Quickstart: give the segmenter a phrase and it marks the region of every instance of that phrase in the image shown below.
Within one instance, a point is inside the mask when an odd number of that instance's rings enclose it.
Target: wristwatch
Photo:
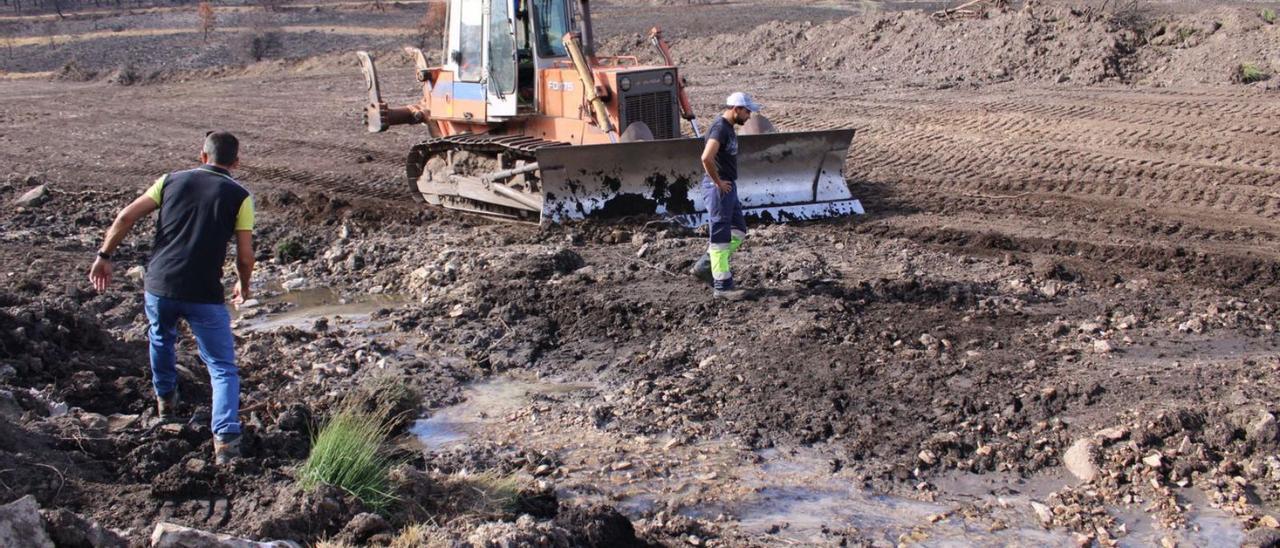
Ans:
[[[97,253],[97,257],[102,259],[104,260],[111,261],[112,259],[112,255],[108,253],[102,251],[98,251]]]

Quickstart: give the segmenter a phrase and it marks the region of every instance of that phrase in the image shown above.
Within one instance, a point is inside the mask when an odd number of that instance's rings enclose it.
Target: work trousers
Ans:
[[[701,186],[708,213],[709,235],[709,244],[708,248],[715,290],[729,290],[735,288],[730,263],[731,255],[738,250],[746,236],[747,229],[741,203],[738,197],[736,181],[727,181],[731,187],[730,193],[722,192],[709,177],[704,176]]]

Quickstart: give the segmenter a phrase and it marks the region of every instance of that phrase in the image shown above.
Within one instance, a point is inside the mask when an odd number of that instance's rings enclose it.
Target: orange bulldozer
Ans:
[[[633,56],[601,56],[594,51],[588,0],[448,0],[441,64],[431,67],[423,51],[411,47],[423,96],[417,104],[392,108],[382,99],[373,57],[365,51],[358,52],[368,92],[365,120],[368,132],[382,132],[395,125],[424,125],[429,137],[411,148],[405,165],[411,195],[428,203],[487,216],[544,223],[632,215],[663,215],[691,227],[705,222],[706,211],[700,194],[702,138],[681,77],[657,28],[649,36],[665,63],[646,66]],[[864,213],[859,201],[853,198],[841,171],[855,131],[851,129],[775,133],[766,119],[740,130],[738,191],[746,216],[776,221],[802,220]],[[682,119],[688,122],[691,135],[684,132]]]

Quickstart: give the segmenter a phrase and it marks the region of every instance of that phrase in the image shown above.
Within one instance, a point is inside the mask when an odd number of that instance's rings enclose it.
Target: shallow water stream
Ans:
[[[237,318],[241,329],[248,331],[268,331],[284,327],[294,327],[300,329],[310,329],[320,318],[344,320],[353,328],[362,329],[372,327],[371,316],[374,311],[407,302],[403,296],[382,294],[345,297],[330,288],[321,287],[284,292],[264,299],[255,307],[233,311],[233,318]],[[258,308],[273,309],[285,304],[285,309],[278,312],[253,312]]]
[[[852,534],[892,546],[903,540],[922,546],[1077,546],[1072,533],[1061,529],[1046,530],[1040,526],[1030,505],[1072,481],[1064,471],[1024,479],[1005,474],[952,474],[937,478],[935,495],[930,502],[872,492],[851,478],[830,472],[831,449],[819,446],[750,451],[721,440],[686,445],[669,443],[670,438],[622,437],[579,425],[551,423],[534,431],[511,417],[538,395],[556,396],[562,406],[598,387],[591,384],[497,379],[474,384],[464,389],[465,402],[437,410],[412,428],[426,452],[462,446],[472,439],[507,440],[557,454],[570,472],[554,481],[562,498],[608,502],[634,519],[665,511],[711,520],[720,519],[735,523],[744,534],[785,543],[822,544],[834,541],[828,531]],[[1121,539],[1121,546],[1158,546],[1165,536],[1194,546],[1238,546],[1244,535],[1240,525],[1224,513],[1208,506],[1200,493],[1185,489],[1181,495],[1192,506],[1186,530],[1169,531],[1161,528],[1139,507],[1111,509],[1130,533]],[[660,474],[642,474],[640,464],[664,459]],[[625,454],[626,468],[610,459]]]
[[[527,404],[534,394],[564,394],[595,387],[591,384],[575,383],[550,383],[518,381],[507,379],[498,379],[475,384],[464,389],[464,395],[467,399],[462,403],[437,410],[428,418],[416,421],[412,429],[413,433],[427,450],[437,450],[460,444],[480,433],[485,425],[499,424],[505,415]]]

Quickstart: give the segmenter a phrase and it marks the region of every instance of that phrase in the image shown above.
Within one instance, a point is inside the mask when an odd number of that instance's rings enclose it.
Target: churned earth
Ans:
[[[224,65],[233,38],[158,48],[155,36],[117,37],[145,54],[128,69],[146,77],[122,80],[120,52],[103,37],[16,46],[0,85],[0,194],[8,204],[0,214],[0,502],[33,495],[58,543],[105,528],[140,546],[160,521],[257,539],[386,544],[407,527],[427,521],[432,542],[721,545],[761,544],[1274,545],[1280,537],[1278,426],[1280,230],[1280,95],[1272,79],[1244,84],[1237,71],[1245,63],[1269,74],[1280,68],[1280,27],[1264,21],[1256,4],[1222,3],[1114,9],[1042,1],[960,18],[872,3],[664,3],[596,2],[597,28],[605,51],[645,55],[642,33],[657,23],[668,30],[698,112],[709,120],[721,96],[746,88],[782,130],[857,128],[844,173],[868,215],[814,223],[755,226],[734,266],[750,300],[720,303],[684,272],[705,247],[705,235],[652,218],[545,227],[497,223],[419,206],[406,197],[401,161],[422,133],[403,128],[372,136],[361,127],[362,79],[348,46],[378,49],[383,84],[392,103],[413,98],[412,62],[394,47],[412,44],[421,4],[286,10],[277,26],[289,58]],[[247,457],[222,470],[210,463],[207,375],[190,345],[180,359],[190,422],[167,426],[153,420],[138,269],[148,257],[150,226],[138,226],[119,254],[116,287],[99,295],[87,285],[88,263],[114,213],[159,174],[192,164],[202,132],[217,127],[236,131],[244,144],[241,178],[259,204],[257,305],[237,311]],[[313,428],[345,398],[386,392],[410,388],[393,448],[398,506],[378,518],[340,490],[303,491],[296,480]],[[193,15],[161,10],[109,15],[123,30],[190,26]],[[461,495],[491,488],[495,478],[512,478],[519,495],[500,507]],[[288,27],[384,28],[367,36],[345,31],[333,43]],[[38,37],[41,23],[17,17],[2,22]],[[93,19],[71,19],[64,34],[93,33]],[[734,13],[749,13],[741,33],[718,23]],[[21,207],[12,202],[40,184],[46,196]]]

